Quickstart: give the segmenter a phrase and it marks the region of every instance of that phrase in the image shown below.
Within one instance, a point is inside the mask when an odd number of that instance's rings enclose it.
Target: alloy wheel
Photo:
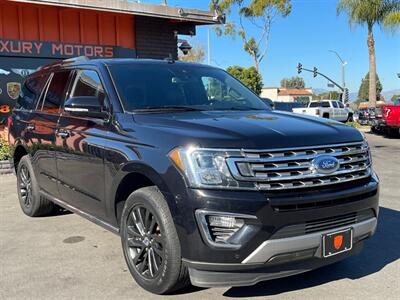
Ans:
[[[20,182],[19,184],[20,192],[23,203],[25,207],[29,208],[32,204],[32,182],[30,174],[28,168],[24,165],[23,165],[20,170],[19,175]]]
[[[126,245],[131,263],[139,274],[146,279],[153,279],[157,277],[161,270],[165,256],[164,251],[164,242],[159,222],[156,216],[147,208],[143,206],[137,206],[133,208],[128,217],[127,224],[127,238]]]

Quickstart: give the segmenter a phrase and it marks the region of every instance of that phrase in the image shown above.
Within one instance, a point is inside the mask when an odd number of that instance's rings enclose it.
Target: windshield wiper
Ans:
[[[268,111],[268,109],[264,109],[251,107],[232,107],[225,109],[227,110],[244,111],[254,110],[259,111]]]
[[[147,107],[139,109],[136,109],[133,111],[138,112],[151,112],[170,111],[202,111],[206,110],[201,108],[190,106],[161,106],[157,107]]]

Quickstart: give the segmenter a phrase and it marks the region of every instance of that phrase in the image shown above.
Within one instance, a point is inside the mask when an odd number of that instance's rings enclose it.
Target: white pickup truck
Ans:
[[[352,119],[352,112],[343,105],[343,103],[337,100],[318,100],[309,102],[308,107],[304,108],[295,108],[291,110],[295,113],[303,114],[336,120],[336,121],[345,122]]]

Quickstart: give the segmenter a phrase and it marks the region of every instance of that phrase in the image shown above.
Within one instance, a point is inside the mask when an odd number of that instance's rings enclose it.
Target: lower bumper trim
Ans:
[[[280,254],[297,251],[300,251],[308,249],[317,248],[315,255],[317,257],[322,257],[322,249],[321,236],[324,234],[344,229],[349,227],[353,227],[353,235],[354,241],[358,241],[361,236],[372,235],[375,231],[377,224],[377,218],[372,218],[370,219],[350,226],[340,227],[322,232],[318,232],[310,234],[287,238],[267,240],[263,243],[252,253],[245,259],[241,262],[244,264],[264,263],[268,261],[273,257]]]
[[[255,269],[243,269],[219,271],[213,271],[194,269],[193,267],[189,267],[189,273],[192,284],[195,286],[207,288],[216,287],[230,287],[251,286],[263,281],[281,278],[299,274],[340,261],[350,256],[358,254],[361,250],[364,243],[360,242],[354,245],[351,251],[327,258],[314,258],[303,261],[274,266],[261,265]]]

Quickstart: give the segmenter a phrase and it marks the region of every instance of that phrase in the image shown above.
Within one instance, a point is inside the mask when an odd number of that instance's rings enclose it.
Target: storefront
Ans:
[[[178,58],[178,35],[196,35],[196,26],[215,24],[219,22],[220,18],[216,12],[204,11],[190,9],[130,2],[123,0],[106,1],[96,0],[31,0],[14,1],[0,0],[0,124],[4,123],[19,96],[22,80],[40,66],[57,60],[79,56],[86,56],[92,58],[104,57],[109,58],[152,58],[161,59],[169,57]]]

